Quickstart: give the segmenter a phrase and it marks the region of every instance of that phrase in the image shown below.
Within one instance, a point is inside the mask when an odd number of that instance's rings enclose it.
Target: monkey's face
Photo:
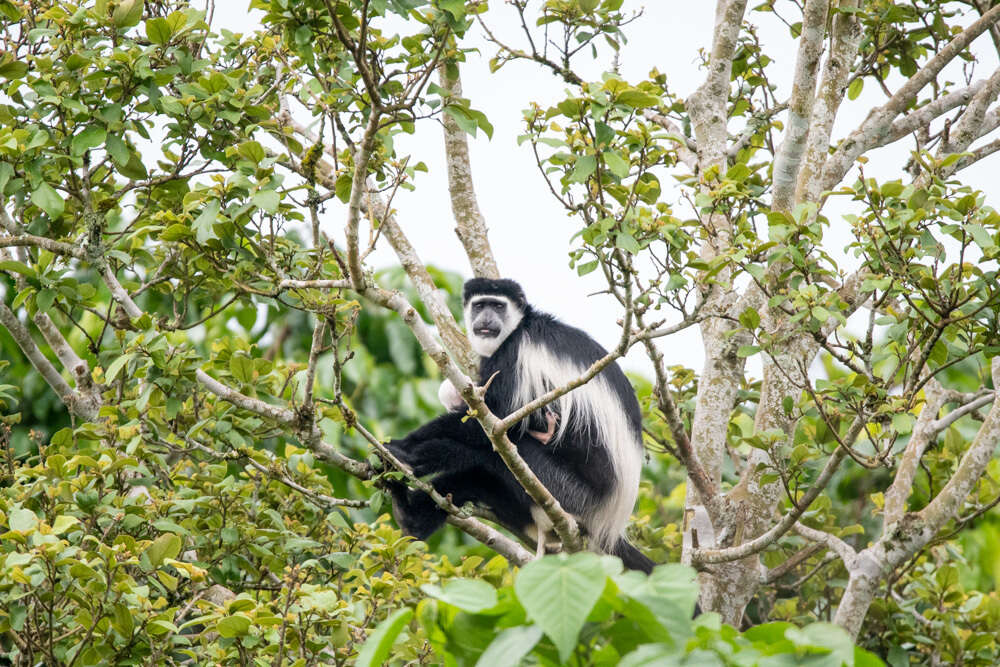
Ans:
[[[465,309],[465,319],[471,346],[476,353],[485,357],[491,356],[514,330],[523,318],[523,312],[505,296],[495,295],[482,295],[471,298]]]

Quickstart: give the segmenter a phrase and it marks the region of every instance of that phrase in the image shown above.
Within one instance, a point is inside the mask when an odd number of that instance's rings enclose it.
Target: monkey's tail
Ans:
[[[622,535],[618,540],[612,549],[611,554],[619,557],[627,568],[634,570],[638,570],[649,574],[656,564],[650,559],[643,554]]]

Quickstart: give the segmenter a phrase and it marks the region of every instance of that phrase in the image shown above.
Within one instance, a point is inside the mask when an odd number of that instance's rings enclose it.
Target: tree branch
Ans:
[[[822,53],[828,13],[830,4],[829,0],[806,0],[803,12],[802,31],[799,39],[798,50],[784,138],[775,157],[773,167],[773,181],[772,210],[790,211],[795,203],[794,198],[797,174],[805,151],[815,97],[817,70]]]
[[[845,139],[824,165],[821,180],[821,190],[829,190],[836,186],[860,155],[873,147],[890,132],[892,120],[905,111],[922,88],[934,80],[943,68],[966,49],[974,40],[1000,19],[1000,5],[996,5],[955,37],[913,76],[908,79],[884,105],[874,110],[862,124]]]
[[[751,541],[726,549],[695,549],[692,553],[692,562],[698,565],[720,563],[743,559],[764,550],[787,532],[797,521],[824,489],[846,455],[846,447],[853,443],[864,425],[864,420],[859,417],[854,420],[845,439],[845,446],[838,447],[827,462],[816,481],[804,495],[794,503],[793,509],[769,530]]]
[[[456,224],[456,233],[463,245],[475,276],[490,278],[500,277],[488,238],[487,226],[478,204],[473,181],[467,136],[452,116],[446,113],[442,117],[450,199]],[[452,98],[462,98],[462,87],[456,64],[456,78],[448,77],[446,65],[439,68],[441,87]]]
[[[73,390],[57,369],[41,352],[33,340],[29,331],[20,321],[12,310],[5,304],[0,301],[0,323],[8,330],[12,337],[33,366],[61,400],[73,414],[87,420],[91,420],[96,417],[99,406],[95,406],[87,397]]]
[[[816,201],[821,190],[816,176],[820,173],[826,160],[834,123],[845,94],[852,64],[857,56],[863,33],[855,11],[859,6],[860,0],[842,0],[832,22],[830,51],[824,65],[820,88],[813,106],[810,127],[806,144],[805,154],[799,169],[795,201]]]

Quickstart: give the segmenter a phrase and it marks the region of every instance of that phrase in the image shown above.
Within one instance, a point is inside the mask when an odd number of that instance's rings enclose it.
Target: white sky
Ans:
[[[545,106],[564,97],[565,84],[536,65],[513,61],[491,76],[487,64],[496,51],[475,27],[464,44],[478,47],[481,52],[468,54],[462,73],[464,93],[475,108],[485,112],[496,130],[491,141],[481,133],[468,139],[479,204],[490,229],[490,239],[502,274],[520,281],[532,304],[588,331],[607,348],[616,343],[620,332],[615,323],[622,312],[608,295],[592,295],[606,287],[599,271],[580,279],[569,265],[569,240],[579,227],[553,198],[537,169],[528,143],[518,147],[516,137],[523,133],[522,111],[533,101]],[[666,73],[671,90],[686,98],[702,81],[698,51],[709,46],[713,32],[715,3],[665,0],[644,3],[626,0],[622,9],[643,9],[643,15],[625,29],[629,40],[619,57],[622,76],[633,83],[644,79],[653,66]],[[413,136],[401,135],[396,141],[397,150],[427,164],[430,173],[418,173],[413,192],[399,191],[394,202],[400,223],[426,263],[471,275],[463,250],[456,236],[447,189],[442,130],[436,121],[422,121]],[[748,19],[757,26],[765,52],[775,61],[770,75],[778,86],[777,97],[784,100],[790,90],[796,45],[785,26],[770,14],[748,13]],[[696,328],[659,342],[669,363],[700,369],[704,355]],[[868,85],[859,98],[843,107],[833,134],[836,141],[858,125],[870,109],[885,99]],[[835,200],[824,209],[832,224],[827,234],[828,250],[850,270],[856,261],[841,254],[851,238],[839,215],[848,210],[849,203]],[[911,147],[904,142],[869,155],[868,175],[898,179]],[[495,0],[489,18],[491,29],[509,44],[523,44],[513,8]],[[242,9],[227,17],[225,10],[245,4],[244,0],[226,0],[218,4],[215,26],[244,31],[254,28],[254,18]],[[996,162],[988,161],[964,173],[964,181],[983,190],[995,182]],[[986,36],[981,37],[978,52],[983,60],[975,78],[982,78],[996,67],[996,56]],[[598,63],[581,56],[576,70],[595,80],[611,63],[606,52]],[[336,238],[342,237],[343,211],[331,205],[324,221],[327,232]],[[635,348],[623,363],[626,368],[648,373],[650,367],[641,348]],[[398,263],[386,244],[369,259],[377,268]],[[663,199],[675,204],[678,195],[664,179]],[[960,69],[952,68],[948,78],[960,83]],[[795,16],[785,3],[788,18]]]

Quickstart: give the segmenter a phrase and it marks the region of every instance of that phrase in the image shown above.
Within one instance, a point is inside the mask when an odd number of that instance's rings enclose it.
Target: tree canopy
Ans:
[[[998,664],[1000,611],[1000,395],[1000,213],[964,177],[1000,151],[1000,4],[989,1],[718,0],[693,92],[672,86],[670,59],[639,81],[624,78],[616,56],[643,12],[622,0],[250,0],[261,25],[242,34],[228,29],[217,5],[168,0],[0,0],[0,539],[0,656],[14,664],[519,664],[880,664]],[[618,307],[619,336],[605,359],[509,416],[491,414],[459,319],[462,275],[496,277],[515,259],[495,254],[475,190],[503,186],[471,168],[468,136],[518,143],[566,218],[530,223],[572,225],[567,260],[581,276],[596,273]],[[506,430],[634,349],[645,353],[652,376],[631,376],[642,406],[648,458],[631,536],[660,565],[649,578],[586,550],[586,536],[520,458]],[[408,472],[383,446],[442,410],[435,393],[443,378],[455,384],[497,451],[553,523],[563,552],[541,558],[479,507],[458,507]],[[401,216],[397,198],[419,185],[426,157],[399,149],[405,135],[442,133],[455,229],[469,265],[439,268],[410,242],[423,222]],[[521,136],[494,137],[489,110],[462,95],[462,68],[486,56],[494,73],[518,63],[550,76],[558,101],[524,100]],[[388,514],[386,479],[429,491],[452,525],[426,544],[401,535]],[[685,330],[700,334],[705,364],[689,369],[671,342]],[[760,38],[757,24],[785,25],[796,51],[779,54]],[[387,246],[400,266],[376,269],[371,255]],[[842,127],[861,100],[876,100],[852,127]],[[899,163],[869,165],[887,147]],[[497,29],[501,15],[514,17],[515,31]]]

